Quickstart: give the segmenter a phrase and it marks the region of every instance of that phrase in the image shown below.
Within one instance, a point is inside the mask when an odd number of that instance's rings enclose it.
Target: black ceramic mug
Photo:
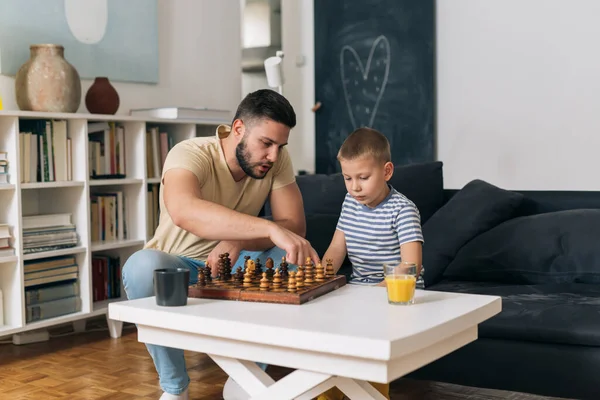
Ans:
[[[189,269],[183,268],[171,268],[169,269],[160,269],[154,270],[154,293],[156,297],[156,303],[160,306],[183,306],[187,305],[189,283],[190,273]]]

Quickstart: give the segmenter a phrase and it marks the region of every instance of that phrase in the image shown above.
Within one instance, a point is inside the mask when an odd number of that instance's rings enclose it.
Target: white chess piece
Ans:
[[[106,32],[108,17],[108,9],[107,0],[65,0],[64,4],[65,8],[65,16],[70,30],[73,35],[79,42],[87,44],[94,44],[100,42],[103,38]]]

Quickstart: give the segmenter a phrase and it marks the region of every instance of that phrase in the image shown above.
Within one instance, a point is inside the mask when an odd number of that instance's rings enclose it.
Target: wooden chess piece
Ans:
[[[296,287],[299,288],[303,287],[304,286],[305,278],[304,268],[302,266],[298,266],[297,272],[295,273],[295,277]]]
[[[241,268],[242,267],[238,267],[234,276],[236,283],[240,284],[243,283],[244,275]]]
[[[281,278],[281,276],[278,268],[277,268],[273,276],[273,280],[272,283],[273,289],[277,289],[281,288],[282,283]]]
[[[259,258],[257,258],[255,264],[255,271],[254,269],[256,279],[260,279],[261,276],[263,271],[262,270],[262,265]]]
[[[295,273],[296,272],[293,271],[289,272],[288,285],[288,292],[296,292],[296,284]]]
[[[211,268],[208,263],[207,263],[204,270],[204,273],[207,284],[208,283],[212,282],[212,272]]]
[[[321,263],[318,263],[316,269],[316,279],[315,277],[316,282],[321,282],[325,281],[324,268]]]
[[[273,271],[274,266],[274,263],[272,258],[270,257],[266,259],[267,276],[272,279],[274,270]]]
[[[331,278],[334,276],[333,265],[333,260],[329,258],[327,259],[326,260],[326,276],[327,278]]]
[[[204,273],[202,269],[201,268],[198,272],[198,285],[202,287],[204,287],[206,284],[206,279]]]
[[[252,285],[252,275],[250,270],[248,270],[245,274],[243,280],[243,286],[246,287],[251,287]]]
[[[305,263],[305,274],[304,283],[308,285],[314,283],[313,266],[312,261],[310,257],[307,257]]]
[[[261,291],[267,291],[269,288],[269,283],[266,272],[263,272],[262,274],[262,278],[260,281],[260,285],[259,287]]]
[[[282,258],[282,262],[280,263],[281,275],[282,279],[284,279],[284,280],[288,278],[288,264],[286,261],[286,259],[284,255]]]
[[[254,273],[255,269],[255,262],[253,260],[249,259],[247,261],[247,272]]]

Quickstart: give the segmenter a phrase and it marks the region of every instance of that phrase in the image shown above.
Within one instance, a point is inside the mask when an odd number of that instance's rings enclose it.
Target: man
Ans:
[[[315,263],[320,262],[317,253],[303,237],[306,229],[302,198],[296,182],[289,154],[285,148],[291,129],[297,124],[294,109],[285,98],[272,90],[260,90],[247,95],[240,104],[231,126],[220,125],[215,138],[194,138],[178,143],[170,150],[163,167],[160,195],[160,221],[154,236],[143,249],[133,254],[126,262],[123,268],[124,287],[129,299],[153,296],[153,271],[158,268],[181,267],[191,269],[191,283],[195,283],[198,268],[208,262],[215,273],[219,254],[228,252],[235,268],[243,264],[243,256],[279,259],[284,255],[290,264],[302,263],[306,257],[311,257]],[[189,378],[186,370],[183,350],[151,345],[146,345],[154,361],[164,393],[161,399],[188,399]],[[272,221],[257,216],[268,197],[272,211]],[[236,384],[229,379],[225,387],[235,388]]]

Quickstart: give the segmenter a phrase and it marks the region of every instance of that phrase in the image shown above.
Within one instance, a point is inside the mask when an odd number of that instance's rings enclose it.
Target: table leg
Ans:
[[[381,394],[367,382],[333,376],[326,374],[302,370],[294,371],[278,381],[274,380],[254,362],[208,354],[248,395],[251,400],[310,400],[336,385],[349,399],[372,400],[386,400]]]

